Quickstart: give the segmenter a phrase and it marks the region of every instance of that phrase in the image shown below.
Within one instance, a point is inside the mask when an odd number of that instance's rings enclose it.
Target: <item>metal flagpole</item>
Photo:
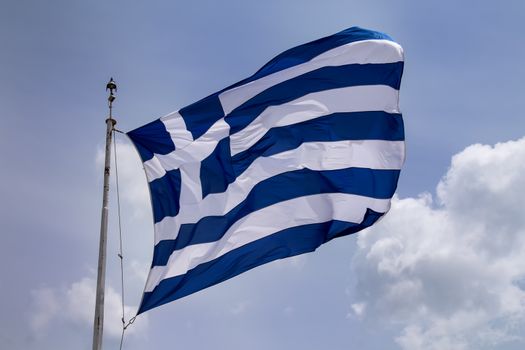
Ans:
[[[114,93],[118,89],[112,77],[105,88],[111,92],[108,98],[109,106],[109,116],[106,120],[107,129],[106,134],[105,160],[104,177],[103,198],[100,233],[99,252],[97,276],[97,282],[95,310],[93,334],[93,350],[100,350],[102,347],[103,331],[104,309],[104,295],[105,285],[106,263],[107,230],[108,224],[108,202],[109,186],[112,134],[114,126],[116,123],[112,116],[112,104],[116,97]]]

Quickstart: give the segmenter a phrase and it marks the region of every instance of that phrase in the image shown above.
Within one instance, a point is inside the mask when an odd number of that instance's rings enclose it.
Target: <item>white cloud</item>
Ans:
[[[42,289],[35,290],[31,292],[36,312],[32,316],[30,321],[30,325],[34,332],[38,335],[44,333],[50,322],[55,318],[59,311],[59,305],[58,298],[54,290],[49,288],[40,288]]]
[[[354,314],[358,317],[362,317],[364,315],[366,308],[366,303],[362,302],[358,303],[355,303],[351,305],[352,310]]]
[[[521,283],[525,275],[525,217],[523,209],[525,194],[525,138],[489,146],[476,144],[469,147],[452,158],[451,167],[437,186],[437,201],[428,192],[416,198],[394,199],[391,211],[380,223],[359,235],[357,252],[353,264],[357,279],[352,308],[355,314],[374,320],[384,320],[387,326],[397,325],[403,330],[395,340],[404,350],[429,349],[455,349],[490,348],[511,340],[520,342],[519,329],[525,327],[525,291]],[[353,307],[366,304],[366,308]]]
[[[42,336],[51,328],[55,325],[63,322],[77,324],[91,329],[93,324],[96,280],[87,277],[71,284],[65,288],[58,289],[42,288],[32,291],[34,309],[30,321],[31,328],[37,336]],[[120,294],[116,292],[111,286],[106,287],[105,302],[104,334],[114,338],[120,337],[122,328],[122,307]],[[148,325],[148,321],[147,316],[141,315],[133,325],[126,330],[128,335],[138,335],[143,334]],[[136,308],[124,305],[125,319],[128,320],[135,314]]]

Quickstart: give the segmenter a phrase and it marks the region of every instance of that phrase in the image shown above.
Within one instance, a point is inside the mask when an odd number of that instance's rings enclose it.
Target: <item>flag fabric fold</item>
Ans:
[[[405,155],[403,119],[399,109],[399,91],[403,68],[403,49],[386,34],[355,27],[291,49],[277,56],[252,76],[175,112],[127,133],[142,158],[148,180],[153,210],[155,241],[153,260],[140,307],[140,313],[221,282],[267,262],[313,251],[322,244],[334,238],[354,233],[370,226],[389,210]]]

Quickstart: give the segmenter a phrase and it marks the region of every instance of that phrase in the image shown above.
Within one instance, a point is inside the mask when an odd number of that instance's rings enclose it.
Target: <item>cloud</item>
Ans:
[[[30,321],[30,325],[34,332],[40,335],[44,332],[52,320],[59,312],[59,305],[58,298],[54,290],[49,288],[40,288],[40,289],[32,291],[32,295],[33,301],[36,311],[32,316]]]
[[[362,302],[358,303],[355,303],[351,305],[351,308],[353,312],[357,317],[361,317],[364,315],[366,308],[366,304]]]
[[[357,316],[383,323],[385,327],[398,327],[402,330],[395,340],[401,348],[406,350],[427,349],[451,349],[490,348],[508,342],[525,342],[519,335],[525,325],[525,290],[523,283],[525,276],[525,216],[522,211],[525,195],[525,138],[489,146],[477,144],[470,146],[452,158],[451,166],[437,186],[437,199],[425,192],[416,198],[393,199],[391,211],[381,222],[358,236],[358,250],[354,258],[353,267],[357,279],[351,310]]]
[[[45,335],[47,331],[62,323],[81,325],[83,328],[92,329],[94,315],[95,293],[96,280],[86,277],[64,288],[55,289],[43,287],[32,291],[33,304],[34,308],[30,321],[31,328],[37,337],[41,337]],[[104,335],[105,334],[113,338],[120,338],[122,327],[121,319],[122,315],[122,307],[120,294],[116,292],[111,286],[106,287],[105,304]],[[141,315],[137,321],[127,331],[128,335],[139,335],[144,333],[148,325],[148,321],[147,316]],[[125,319],[128,320],[135,314],[136,308],[124,305]]]

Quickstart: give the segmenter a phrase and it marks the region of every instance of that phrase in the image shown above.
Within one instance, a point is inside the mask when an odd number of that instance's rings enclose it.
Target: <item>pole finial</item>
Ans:
[[[106,87],[106,91],[110,90],[110,96],[108,97],[108,101],[112,103],[115,99],[116,98],[114,94],[117,90],[117,86],[113,78],[111,77],[109,82],[107,83]]]
[[[117,86],[113,78],[111,77],[109,82],[107,83],[106,87],[106,91],[110,90],[110,93],[108,97],[109,107],[109,111],[110,113],[109,118],[112,119],[112,104],[116,97],[114,93],[117,91]]]

